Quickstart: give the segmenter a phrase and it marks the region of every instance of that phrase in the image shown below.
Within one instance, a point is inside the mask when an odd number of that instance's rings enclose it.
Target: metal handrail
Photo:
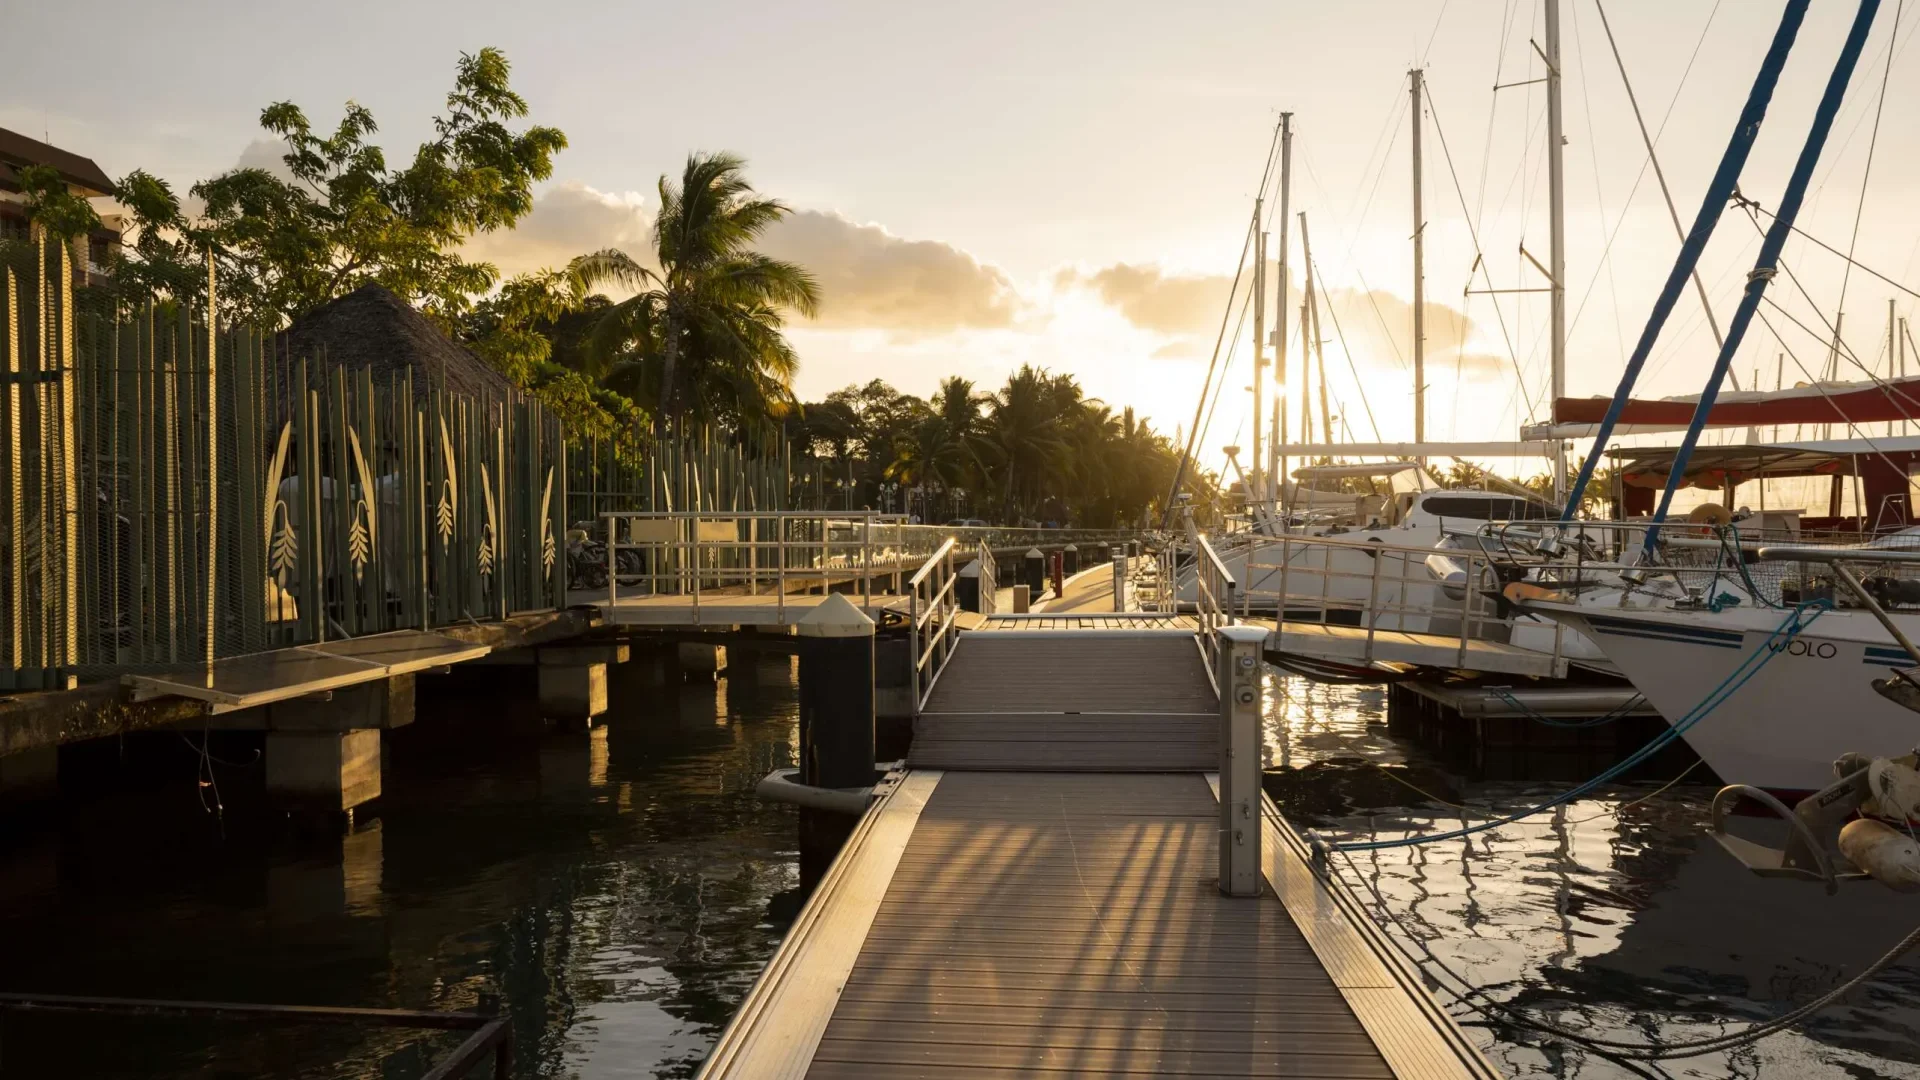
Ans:
[[[1335,611],[1351,611],[1359,616],[1358,628],[1364,635],[1363,660],[1372,662],[1380,633],[1413,632],[1454,639],[1456,665],[1467,669],[1472,643],[1487,639],[1490,627],[1515,625],[1513,617],[1501,617],[1493,600],[1503,585],[1494,567],[1504,563],[1491,552],[1475,548],[1439,549],[1337,538],[1286,535],[1253,541],[1246,549],[1245,580],[1239,586],[1243,603],[1255,596],[1273,596],[1277,621],[1332,623]],[[1462,564],[1463,580],[1456,585],[1436,578],[1425,561],[1438,553]],[[1564,626],[1553,622],[1550,661],[1556,668],[1564,660]],[[1364,570],[1342,568],[1337,557],[1344,553],[1364,553],[1368,559]],[[1336,584],[1349,583],[1348,596],[1337,595]],[[1278,590],[1261,586],[1278,576]],[[1295,595],[1303,577],[1308,591]],[[1275,553],[1278,561],[1263,560]],[[1458,587],[1458,599],[1449,595]]]
[[[493,1077],[508,1077],[513,1067],[513,1031],[508,1017],[478,1012],[442,1012],[400,1009],[299,1006],[265,1004],[14,993],[0,994],[0,1013],[86,1013],[146,1018],[161,1017],[204,1020],[247,1021],[280,1025],[340,1024],[436,1031],[467,1031],[472,1033],[423,1075],[422,1080],[448,1080],[469,1075],[483,1065],[491,1065]]]
[[[997,563],[992,551],[985,539],[980,539],[975,554],[976,563],[979,567],[979,597],[980,613],[984,615],[994,614],[997,608]]]
[[[950,536],[909,580],[909,650],[912,657],[910,687],[916,713],[923,707],[952,653],[955,642],[953,634],[958,606],[953,555],[958,541]]]
[[[1237,583],[1205,535],[1197,535],[1195,567],[1196,601],[1196,618],[1199,623],[1199,637],[1211,673],[1217,667],[1219,646],[1217,628],[1235,623],[1234,605]]]

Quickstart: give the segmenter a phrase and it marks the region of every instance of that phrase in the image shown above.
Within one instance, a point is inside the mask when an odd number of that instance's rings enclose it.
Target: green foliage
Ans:
[[[554,331],[559,322],[589,303],[584,282],[567,271],[548,270],[513,277],[495,294],[480,301],[459,325],[460,335],[469,346],[519,386],[536,396],[575,436],[612,442],[621,451],[633,451],[644,416],[630,399],[598,383],[588,375],[554,360]]]
[[[123,247],[118,264],[114,267],[113,286],[119,300],[127,304],[168,300],[196,304],[204,302],[207,279],[205,260],[208,236],[188,222],[169,183],[138,168],[119,181],[115,196],[132,218],[134,241]]]
[[[499,279],[495,266],[462,258],[457,249],[474,235],[510,227],[533,207],[533,185],[551,176],[553,155],[567,145],[561,131],[540,125],[514,131],[509,122],[525,117],[528,105],[508,86],[509,64],[499,49],[486,48],[461,57],[444,114],[433,119],[436,138],[419,146],[406,168],[389,169],[383,149],[368,142],[378,127],[370,111],[350,101],[332,134],[317,134],[305,113],[290,101],[273,104],[261,112],[261,127],[284,140],[290,181],[258,168],[237,169],[198,184],[192,192],[206,201],[206,236],[219,250],[230,280],[222,283],[226,305],[245,320],[275,326],[374,281],[445,322],[466,313]]]
[[[982,516],[1009,523],[1043,520],[1101,526],[1136,522],[1164,501],[1180,456],[1169,441],[1135,420],[1130,408],[1117,418],[1104,403],[1086,398],[1074,378],[1027,366],[1013,373],[998,393],[982,394],[963,378],[949,377],[927,401],[904,395],[880,380],[845,388],[803,408],[800,421],[789,429],[800,452],[814,459],[796,466],[802,474],[817,473],[848,489],[822,498],[831,506],[882,506],[917,509],[932,520],[950,516]],[[1189,480],[1206,501],[1212,497],[1210,480],[1204,477]]]
[[[689,157],[678,185],[660,177],[661,210],[652,232],[656,270],[613,248],[580,257],[568,269],[590,288],[610,284],[634,294],[610,306],[598,320],[585,348],[593,366],[605,372],[605,382],[664,417],[748,428],[786,417],[794,404],[790,386],[800,361],[782,332],[787,311],[811,317],[820,302],[814,278],[801,267],[762,255],[750,247],[767,228],[789,212],[784,203],[756,197],[739,158],[725,154],[696,154]]]
[[[53,167],[42,165],[30,165],[17,170],[17,180],[24,195],[28,220],[57,240],[70,241],[86,235],[101,226],[101,220],[87,199],[71,192],[67,183]]]

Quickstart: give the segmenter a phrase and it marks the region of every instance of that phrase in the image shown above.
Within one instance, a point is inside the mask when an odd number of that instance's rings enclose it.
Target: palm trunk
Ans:
[[[666,320],[666,339],[662,370],[662,376],[659,407],[662,416],[672,416],[672,405],[675,386],[674,381],[679,351],[679,344],[677,330],[670,315]]]

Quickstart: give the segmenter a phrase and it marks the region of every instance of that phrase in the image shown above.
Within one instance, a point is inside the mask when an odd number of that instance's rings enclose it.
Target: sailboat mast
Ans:
[[[1264,286],[1266,234],[1261,231],[1263,197],[1256,197],[1253,216],[1255,266],[1252,285],[1253,315],[1252,452],[1251,460],[1253,475],[1246,488],[1245,495],[1249,502],[1259,500],[1265,492],[1261,472],[1263,462],[1262,411],[1265,358],[1265,291]]]
[[[1280,205],[1279,243],[1276,291],[1276,326],[1273,336],[1275,349],[1276,397],[1273,411],[1271,449],[1272,460],[1268,475],[1272,486],[1270,498],[1279,499],[1285,490],[1286,459],[1281,450],[1285,440],[1286,428],[1284,411],[1287,353],[1287,312],[1289,288],[1288,255],[1288,232],[1290,193],[1291,112],[1282,112],[1280,119],[1281,128]]]
[[[1551,399],[1556,402],[1566,394],[1566,324],[1563,132],[1559,0],[1544,0],[1544,27],[1547,88],[1550,239],[1549,267],[1550,307],[1550,369]],[[1566,455],[1562,443],[1553,456],[1553,478],[1556,501],[1566,493]]]
[[[1322,437],[1325,442],[1331,443],[1335,441],[1331,422],[1324,359],[1324,339],[1321,329],[1317,290],[1310,287],[1307,293],[1310,300],[1310,321],[1314,356],[1317,360],[1318,376],[1318,392]],[[1304,270],[1310,280],[1315,276],[1314,265],[1310,252],[1310,236],[1306,213],[1302,211],[1299,215],[1302,237]],[[1303,356],[1303,369],[1307,360]]]
[[[1424,314],[1424,220],[1422,204],[1422,115],[1423,72],[1417,68],[1410,71],[1413,234],[1413,312],[1414,440],[1417,444],[1425,442]]]

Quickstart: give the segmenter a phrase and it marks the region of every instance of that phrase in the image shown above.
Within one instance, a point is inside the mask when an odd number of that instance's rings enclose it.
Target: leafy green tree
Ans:
[[[204,300],[207,279],[204,258],[210,238],[187,219],[170,184],[138,168],[119,181],[115,196],[132,218],[132,243],[124,245],[112,276],[117,299],[128,305],[152,300],[197,303]]]
[[[446,323],[467,311],[499,281],[495,266],[462,258],[458,248],[475,235],[511,227],[533,207],[533,185],[551,176],[553,156],[567,145],[563,133],[549,126],[511,127],[529,111],[525,100],[509,87],[509,62],[497,48],[461,55],[444,113],[432,120],[436,138],[420,145],[405,168],[389,168],[384,151],[367,140],[378,130],[372,113],[352,101],[332,134],[317,134],[303,110],[289,101],[272,104],[261,113],[261,127],[285,141],[288,180],[260,168],[240,168],[198,184],[192,192],[205,201],[208,237],[219,249],[230,281],[221,283],[230,308],[249,321],[275,326],[373,281]]]
[[[17,181],[24,196],[27,219],[31,225],[37,226],[53,239],[68,243],[83,236],[101,226],[101,219],[88,200],[70,191],[67,183],[53,167],[42,165],[30,165],[17,170]]]
[[[807,270],[751,249],[767,228],[790,212],[782,202],[758,197],[745,178],[743,160],[728,154],[690,155],[678,185],[661,176],[658,187],[662,207],[653,229],[654,266],[647,266],[613,248],[575,259],[572,270],[591,286],[611,284],[634,293],[607,309],[596,328],[589,348],[608,372],[607,380],[654,409],[657,417],[749,424],[786,415],[793,404],[791,381],[799,366],[797,354],[782,332],[788,311],[811,317],[820,304],[817,285]]]

